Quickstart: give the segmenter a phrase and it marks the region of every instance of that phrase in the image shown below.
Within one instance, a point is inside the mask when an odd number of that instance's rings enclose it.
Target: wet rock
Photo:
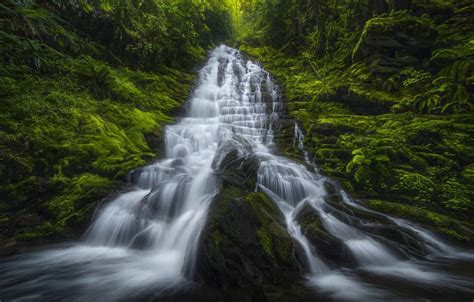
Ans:
[[[271,200],[263,193],[247,193],[235,186],[227,186],[221,193],[217,195],[211,206],[208,222],[204,230],[198,254],[198,258],[196,271],[197,279],[208,286],[223,292],[242,292],[246,298],[266,296],[264,286],[276,286],[285,288],[291,283],[301,279],[302,274],[300,266],[295,255],[296,249],[294,242],[286,230],[281,216],[278,210]]]
[[[266,286],[250,291],[245,292],[237,290],[224,292],[214,288],[210,288],[202,284],[177,292],[164,293],[166,294],[155,297],[145,297],[144,301],[175,302],[186,302],[190,301],[199,302],[213,302],[217,301],[238,302],[264,301],[281,302],[305,302],[326,301],[327,297],[309,288],[303,284],[294,284],[289,287],[281,288],[283,287]]]
[[[401,257],[416,257],[421,258],[426,252],[422,239],[415,233],[402,229],[391,220],[384,214],[371,211],[349,205],[343,202],[340,193],[335,192],[327,197],[327,202],[331,213],[340,220],[347,224],[357,228],[373,238],[383,242],[385,245],[389,246]]]
[[[251,189],[255,188],[257,174],[260,163],[258,156],[252,153],[251,145],[244,138],[236,136],[234,139],[226,141],[222,144],[219,147],[212,165],[213,168],[216,169],[216,173],[222,181],[224,186],[229,185],[237,185],[242,187]]]
[[[350,254],[344,245],[343,241],[335,237],[326,231],[316,211],[311,206],[307,205],[298,213],[297,220],[301,227],[301,231],[315,248],[318,255],[330,263],[332,263],[338,266],[343,265],[348,265],[353,262]]]
[[[386,213],[394,217],[411,220],[424,227],[432,230],[449,240],[457,243],[455,244],[465,245],[470,248],[474,245],[474,233],[472,224],[467,222],[428,210],[423,209],[403,204],[379,200],[372,199],[365,202],[370,209]]]

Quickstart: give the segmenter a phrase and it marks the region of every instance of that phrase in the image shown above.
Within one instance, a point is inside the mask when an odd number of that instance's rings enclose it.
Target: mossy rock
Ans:
[[[241,188],[233,186],[226,186],[214,199],[211,205],[209,216],[201,241],[197,261],[197,278],[209,286],[224,292],[237,291],[248,291],[245,295],[251,295],[257,291],[261,291],[267,285],[286,287],[292,282],[300,279],[302,274],[295,253],[295,245],[291,237],[286,231],[281,215],[276,206],[264,193],[258,192],[247,193]]]
[[[316,249],[316,253],[330,263],[333,263],[339,265],[346,265],[352,263],[351,255],[345,247],[343,241],[329,234],[324,227],[317,212],[311,206],[307,205],[298,213],[296,220],[300,224],[302,232]]]
[[[397,12],[389,15],[374,18],[366,22],[364,29],[359,41],[354,49],[352,58],[354,62],[365,60],[370,61],[380,60],[379,64],[388,66],[393,65],[398,66],[419,64],[424,60],[430,57],[431,51],[436,35],[436,31],[431,23],[429,19],[415,17],[403,12]]]
[[[470,223],[453,218],[431,211],[407,205],[379,200],[367,200],[366,203],[370,208],[396,217],[403,218],[416,222],[435,231],[451,241],[470,246],[474,246],[474,225]]]
[[[73,178],[59,177],[55,178],[56,193],[54,197],[49,197],[44,203],[40,202],[34,205],[30,205],[20,210],[14,216],[11,212],[6,212],[7,217],[9,217],[9,225],[2,229],[6,236],[4,245],[14,251],[16,246],[20,247],[24,246],[42,244],[59,241],[59,240],[79,238],[85,230],[90,222],[95,209],[98,203],[109,194],[124,184],[120,182],[112,181],[107,178],[92,174],[86,173]]]

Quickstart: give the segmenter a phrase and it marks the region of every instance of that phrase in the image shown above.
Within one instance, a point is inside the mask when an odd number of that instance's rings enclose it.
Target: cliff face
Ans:
[[[474,28],[471,21],[474,16],[474,4],[470,1],[300,1],[276,1],[287,6],[288,15],[261,15],[268,3],[264,1],[258,5],[244,7],[242,20],[259,17],[241,38],[241,49],[262,61],[270,72],[282,83],[290,116],[297,120],[306,132],[305,145],[313,152],[316,162],[326,174],[340,182],[345,189],[377,210],[403,217],[411,217],[434,228],[451,239],[472,244],[474,228],[469,219],[474,212],[473,147],[473,100],[474,45],[472,39]],[[287,140],[282,148],[289,154],[295,153]]]

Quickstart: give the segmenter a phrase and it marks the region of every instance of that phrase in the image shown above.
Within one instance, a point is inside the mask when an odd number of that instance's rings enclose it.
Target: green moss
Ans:
[[[0,47],[4,55],[0,63],[3,109],[0,113],[0,174],[0,195],[5,202],[4,212],[18,228],[14,231],[4,227],[2,233],[9,241],[15,241],[14,236],[23,240],[52,235],[64,235],[79,227],[98,201],[114,188],[127,172],[144,164],[155,156],[156,150],[151,149],[145,138],[151,136],[160,139],[163,124],[173,121],[168,113],[179,106],[186,98],[191,84],[197,76],[162,66],[159,73],[146,72],[131,69],[121,64],[112,64],[105,59],[108,52],[104,49],[81,49],[80,54],[72,54],[65,44],[58,45],[46,39],[38,39],[34,36],[22,37],[22,33],[16,29],[6,28],[10,33],[0,32],[0,39],[10,41]],[[69,35],[74,42],[83,45],[91,45],[70,28],[61,27],[61,35]],[[24,5],[34,5],[32,11],[37,8],[32,0]],[[29,57],[35,62],[32,66]]]
[[[48,202],[47,207],[52,214],[56,216],[54,223],[58,229],[64,228],[67,222],[71,223],[73,218],[77,218],[80,219],[84,214],[84,212],[89,211],[95,207],[95,201],[99,200],[105,196],[110,191],[114,184],[107,178],[96,175],[86,173],[71,179],[59,176],[56,176],[53,181],[58,185],[64,188],[59,196],[53,198]]]
[[[365,35],[353,29],[358,38],[368,40],[362,43],[396,41],[406,46],[408,42],[402,37],[404,33],[426,49],[415,65],[403,61],[402,51],[397,55],[383,53],[391,47],[383,47],[369,54],[380,56],[380,59],[352,61],[347,59],[352,55],[342,49],[331,54],[315,56],[306,50],[293,55],[267,47],[253,48],[244,43],[240,46],[242,50],[257,57],[282,85],[290,116],[298,121],[305,132],[305,146],[316,156],[315,160],[324,173],[340,182],[346,190],[358,196],[396,202],[429,210],[468,223],[474,211],[474,187],[470,171],[474,152],[472,108],[468,110],[469,96],[463,90],[470,91],[469,76],[474,61],[470,51],[469,33],[473,32],[465,17],[459,13],[444,9],[438,13],[448,14],[442,18],[428,20],[430,16],[420,17],[409,11],[379,16],[367,22]],[[288,141],[285,137],[279,141],[281,152],[292,158],[298,158],[298,151],[288,146]],[[466,33],[454,33],[447,24],[457,22],[466,29]],[[361,45],[353,49],[347,46],[355,40],[346,35],[341,45],[358,53]],[[441,29],[436,42],[430,37],[433,28]],[[429,28],[429,32],[418,31],[414,37],[409,36],[411,29]],[[456,35],[456,41],[449,41],[449,35]],[[440,61],[432,60],[439,55]]]
[[[16,234],[14,238],[15,242],[33,242],[37,240],[47,238],[49,235],[50,237],[50,232],[46,232],[38,231],[34,232],[24,231],[17,234]]]
[[[252,192],[245,195],[245,201],[252,207],[254,211],[258,212],[259,211],[265,211],[269,212],[272,216],[276,215],[278,213],[276,208],[274,204],[271,200],[265,193],[261,192]]]
[[[251,206],[254,219],[257,221],[258,228],[256,234],[260,244],[267,255],[271,257],[275,260],[282,263],[286,263],[289,258],[293,247],[288,237],[286,230],[282,226],[282,218],[280,213],[276,206],[266,194],[261,192],[253,192],[246,195],[244,199]]]
[[[273,250],[273,246],[271,237],[266,228],[258,228],[256,232],[256,234],[260,244],[267,255],[274,258],[275,256]]]
[[[470,164],[472,165],[467,166],[463,169],[462,176],[465,180],[466,179],[469,183],[474,184],[474,164]]]
[[[164,113],[180,104],[173,99],[183,96],[182,88],[187,92],[190,82],[180,83],[181,79],[161,79],[164,77],[151,75],[147,80],[146,88],[140,88],[142,97],[134,100],[134,104],[124,103],[122,99],[98,99],[94,93],[88,91],[90,83],[81,80],[82,74],[68,61],[66,73],[59,77],[48,77],[26,72],[23,77],[10,76],[11,66],[0,66],[4,70],[4,74],[17,89],[3,100],[7,109],[1,112],[1,121],[0,150],[3,182],[0,186],[0,190],[7,202],[8,207],[5,211],[12,214],[24,207],[33,213],[39,208],[44,208],[47,215],[59,215],[58,221],[53,222],[59,233],[64,233],[64,225],[73,226],[79,216],[83,216],[83,211],[74,208],[74,199],[93,201],[89,195],[94,195],[97,200],[105,195],[105,190],[110,190],[112,182],[121,178],[129,171],[144,164],[155,155],[146,142],[145,135],[161,135],[161,125],[172,120]],[[127,71],[127,75],[121,75],[123,81],[134,82],[144,78],[144,74]],[[87,64],[106,64],[102,62],[89,61],[79,58],[76,63],[78,67]],[[172,76],[193,79],[179,73]],[[83,175],[94,175],[95,178],[84,179]],[[161,90],[162,98],[156,95],[156,90]],[[35,220],[29,228],[34,228]]]
[[[384,201],[378,200],[369,200],[365,203],[372,209],[398,217],[405,218],[418,222],[436,230],[437,231],[453,239],[471,243],[474,239],[474,226],[470,223],[458,220],[435,212],[406,205]]]
[[[10,220],[11,219],[7,216],[0,216],[0,225],[3,225],[9,222]]]
[[[316,240],[326,241],[331,239],[315,215],[302,215],[302,219],[301,219],[300,223],[302,226],[305,235],[313,240],[318,239]]]
[[[430,48],[432,42],[435,34],[430,18],[420,18],[413,16],[408,11],[394,11],[389,14],[370,19],[366,22],[359,40],[354,48],[352,56],[353,60],[365,59],[368,55],[372,60],[382,53],[382,59],[387,59],[391,56],[388,52],[394,53],[396,51],[405,50],[404,55],[411,55],[416,56],[417,52],[413,53],[413,49],[418,50],[416,47],[420,47],[422,43],[426,43],[425,48]],[[407,34],[411,35],[412,39],[419,39],[417,46],[410,45],[412,53],[406,51],[404,38]],[[386,39],[377,39],[382,37]]]
[[[216,231],[212,233],[211,238],[215,248],[219,249],[222,241],[222,236],[220,232],[218,231]]]

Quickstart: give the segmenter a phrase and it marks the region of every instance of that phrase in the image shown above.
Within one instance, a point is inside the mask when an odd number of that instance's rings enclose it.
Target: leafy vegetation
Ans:
[[[0,209],[0,245],[6,245],[76,236],[87,223],[98,201],[117,188],[126,172],[144,164],[154,156],[164,124],[172,121],[170,113],[184,102],[195,78],[191,68],[202,62],[206,49],[230,36],[231,30],[230,13],[219,1],[180,0],[176,1],[128,0],[79,0],[57,1],[9,0],[0,3],[0,107]]]
[[[369,200],[377,199],[377,209],[400,216],[413,218],[412,212],[426,210],[469,222],[474,212],[474,183],[471,176],[474,146],[473,136],[474,68],[473,27],[474,6],[471,1],[348,1],[344,0],[312,1],[277,0],[273,1],[242,1],[239,20],[245,30],[239,38],[240,48],[263,62],[268,70],[282,83],[290,115],[299,121],[306,133],[305,145],[314,153],[316,161],[325,173],[337,180],[356,197]],[[465,240],[444,227],[444,231],[437,229],[454,239]],[[295,152],[285,147],[283,152],[294,156]],[[424,219],[414,218],[420,222],[435,227]],[[391,211],[398,207],[404,211]]]

